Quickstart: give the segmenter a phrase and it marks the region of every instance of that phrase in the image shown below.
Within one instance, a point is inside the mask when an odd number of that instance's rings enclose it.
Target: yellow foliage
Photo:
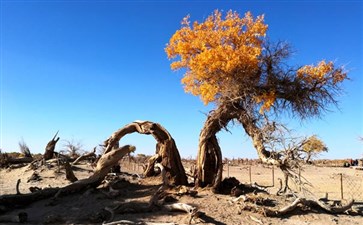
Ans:
[[[306,142],[303,146],[303,150],[306,152],[317,152],[328,151],[328,149],[322,140],[318,139],[314,134],[313,136],[309,137]]]
[[[259,111],[260,114],[263,114],[265,110],[266,111],[269,111],[271,107],[274,103],[276,99],[276,93],[274,91],[270,91],[272,92],[261,94],[263,95],[257,96],[255,97],[256,103],[258,103],[263,102],[263,103]]]
[[[340,70],[336,70],[335,71],[333,62],[328,62],[328,63],[323,60],[323,61],[319,62],[316,66],[312,65],[307,65],[300,68],[297,72],[297,76],[302,79],[309,83],[313,84],[318,82],[319,83],[323,84],[330,79],[332,79],[333,84],[335,84],[342,81],[347,77],[346,73],[345,73]]]
[[[199,95],[205,104],[217,100],[218,93],[225,91],[228,82],[242,82],[246,79],[250,79],[254,76],[258,76],[256,72],[258,69],[259,57],[262,51],[262,38],[266,35],[267,25],[263,22],[264,16],[258,16],[255,20],[249,11],[241,18],[237,12],[229,11],[223,20],[221,11],[216,10],[202,23],[195,22],[190,26],[189,16],[185,17],[182,22],[182,28],[174,33],[165,50],[169,58],[179,58],[171,64],[171,68],[175,70],[183,68],[188,69],[182,80],[185,91],[195,95]]]
[[[213,14],[206,18],[204,22],[196,22],[191,23],[187,15],[182,21],[182,27],[174,33],[165,49],[169,59],[175,59],[171,64],[172,70],[187,69],[181,81],[186,92],[199,96],[204,103],[217,102],[223,97],[230,99],[254,99],[255,103],[262,105],[258,111],[262,114],[273,106],[278,96],[296,104],[301,104],[297,99],[291,97],[293,91],[290,86],[297,80],[300,90],[309,90],[312,94],[325,86],[336,88],[338,83],[346,79],[348,75],[340,68],[335,68],[333,62],[322,61],[315,65],[305,65],[293,73],[288,73],[291,77],[280,77],[283,72],[274,71],[272,67],[278,67],[279,60],[284,60],[285,54],[277,51],[275,56],[268,55],[268,51],[262,47],[266,42],[265,37],[268,26],[264,22],[264,15],[258,16],[254,18],[249,11],[242,17],[236,12],[229,10],[223,18],[221,11],[215,10]],[[263,67],[272,61],[271,70]]]

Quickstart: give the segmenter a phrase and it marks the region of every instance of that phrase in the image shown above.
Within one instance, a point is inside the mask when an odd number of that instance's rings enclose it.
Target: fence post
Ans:
[[[251,170],[251,165],[249,165],[249,179],[251,185],[252,183]]]
[[[275,186],[274,179],[274,165],[272,165],[272,186],[274,187]]]
[[[227,158],[226,162],[227,160],[227,176],[229,179],[229,160]]]
[[[301,177],[301,168],[299,165],[298,169],[298,173],[299,185],[299,191],[301,191],[301,184],[302,186]]]
[[[343,175],[344,174],[340,173],[340,185],[341,189],[340,187],[341,191],[341,198],[343,201],[343,196],[344,198],[343,193]]]

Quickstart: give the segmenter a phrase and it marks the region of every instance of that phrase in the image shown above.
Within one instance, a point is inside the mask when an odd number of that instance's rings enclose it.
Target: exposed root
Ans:
[[[17,180],[16,189],[16,195],[20,195],[21,194],[19,190],[19,186],[21,181],[21,179],[19,179]]]

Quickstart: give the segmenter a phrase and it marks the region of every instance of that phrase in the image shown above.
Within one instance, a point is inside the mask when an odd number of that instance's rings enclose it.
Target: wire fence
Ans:
[[[298,178],[304,185],[304,190],[318,198],[326,198],[330,200],[347,200],[354,199],[356,202],[363,203],[363,170],[358,170],[353,168],[305,166],[298,173]],[[280,180],[283,180],[284,176],[280,169],[273,166],[269,166],[261,164],[233,164],[229,162],[225,162],[223,168],[223,177],[234,177],[242,183],[256,183],[260,185],[269,187],[272,193],[280,189]],[[144,164],[128,160],[123,160],[121,163],[121,170],[125,172],[142,174]],[[298,185],[291,180],[289,180],[289,186],[294,191],[299,192],[303,191],[300,185]],[[187,163],[183,162],[186,171],[188,172],[190,168],[195,163]]]
[[[311,194],[318,198],[326,198],[332,200],[349,200],[353,199],[359,203],[363,203],[363,171],[355,169],[354,167],[348,168],[336,167],[338,168],[307,166],[298,172],[298,180],[303,184],[305,192]],[[277,191],[280,187],[280,179],[283,180],[283,174],[280,169],[270,166],[260,164],[254,165],[231,165],[227,162],[224,166],[224,177],[228,177],[232,176],[237,178],[242,183],[256,183],[260,185],[270,187],[272,191]],[[297,192],[302,192],[301,186],[295,183],[290,178],[289,185],[291,189]]]
[[[348,200],[353,199],[358,203],[363,204],[363,170],[359,170],[354,168],[305,166],[301,171],[299,179],[300,179],[302,183],[305,183],[308,191],[318,198],[326,198],[330,200],[339,200],[343,199]],[[272,193],[279,191],[281,178],[283,181],[283,174],[280,169],[272,166],[268,166],[261,164],[232,164],[228,162],[224,164],[223,170],[223,177],[234,177],[242,183],[256,183],[263,186],[268,186]],[[144,163],[130,160],[121,160],[121,171],[125,172],[141,174],[144,172]],[[13,193],[13,190],[15,184],[6,182],[0,172],[0,195],[9,192],[9,187]],[[186,171],[190,173],[190,168],[196,164],[189,162],[187,163],[183,162]],[[301,191],[299,186],[290,181],[289,183],[291,188],[297,192]]]
[[[144,167],[143,169],[144,164],[142,163],[141,163],[130,161],[126,159],[127,160],[121,160],[120,165],[121,167],[121,171],[124,172],[134,173],[141,174],[144,172]]]
[[[357,202],[363,203],[363,178],[358,176],[340,173],[333,176],[334,180],[339,182],[340,190],[340,198],[343,199],[353,199]]]

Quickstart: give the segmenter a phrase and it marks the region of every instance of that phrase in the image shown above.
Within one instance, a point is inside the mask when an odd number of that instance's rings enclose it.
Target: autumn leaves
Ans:
[[[229,11],[222,18],[222,12],[215,10],[205,21],[200,23],[196,21],[191,24],[188,15],[182,21],[182,27],[174,33],[166,47],[165,50],[169,59],[175,59],[171,64],[172,70],[187,69],[181,81],[184,86],[184,91],[200,97],[204,104],[212,102],[218,103],[222,97],[236,98],[230,95],[236,94],[240,96],[249,96],[260,108],[258,112],[262,114],[273,106],[277,98],[276,90],[269,88],[266,89],[262,88],[265,82],[261,72],[261,66],[267,58],[265,54],[263,46],[267,43],[266,34],[268,26],[264,22],[264,15],[254,18],[249,11],[242,18],[237,12]],[[328,62],[322,61],[316,65],[306,65],[295,71],[293,79],[298,79],[308,87],[312,87],[315,85],[334,85],[346,79],[346,73],[341,69],[335,69],[333,62]]]
[[[254,75],[258,67],[258,58],[262,51],[262,42],[267,30],[267,26],[263,21],[263,16],[259,16],[255,20],[250,12],[246,13],[244,17],[240,17],[236,12],[229,11],[223,20],[221,11],[216,10],[213,14],[208,17],[203,23],[194,22],[191,27],[188,15],[183,20],[181,29],[175,32],[165,50],[169,58],[178,58],[170,65],[173,70],[185,68],[186,72],[182,80],[186,92],[192,93],[194,95],[199,95],[205,104],[218,100],[219,93],[223,93],[225,88],[228,88],[228,83],[235,82],[243,82],[246,77]],[[242,73],[236,71],[243,71]]]

